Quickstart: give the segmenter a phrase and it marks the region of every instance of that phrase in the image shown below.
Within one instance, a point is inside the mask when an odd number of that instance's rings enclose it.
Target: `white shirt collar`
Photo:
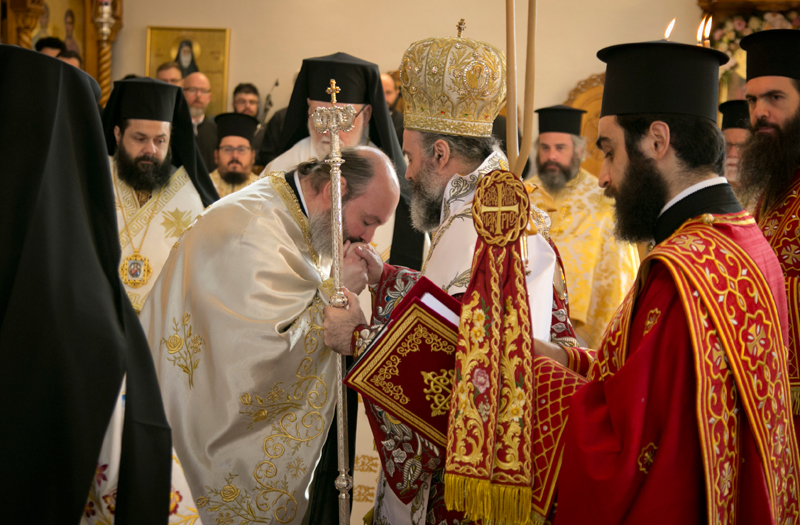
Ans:
[[[308,209],[305,201],[302,189],[298,175],[296,169],[293,175],[294,179],[297,190],[297,192],[304,210],[309,217]]]
[[[711,186],[723,184],[728,184],[727,180],[723,177],[717,176],[719,177],[710,178],[695,184],[683,190],[665,205],[660,212],[659,217],[666,211],[680,201],[692,194]]]

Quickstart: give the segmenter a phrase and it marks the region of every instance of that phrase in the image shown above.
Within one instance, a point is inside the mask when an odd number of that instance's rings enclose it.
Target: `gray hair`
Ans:
[[[585,160],[587,152],[586,146],[587,142],[586,138],[578,135],[570,134],[573,144],[574,151],[581,150],[580,160],[581,162]],[[538,151],[540,141],[538,135],[533,146]]]
[[[363,151],[365,147],[353,147],[341,149],[341,156],[344,161],[341,168],[342,176],[347,182],[346,189],[342,197],[343,204],[362,195],[373,178],[376,172],[373,160]],[[300,179],[309,178],[312,189],[318,194],[330,180],[330,165],[321,160],[314,158],[300,164],[296,169]]]
[[[499,142],[494,136],[484,137],[474,137],[440,134],[428,132],[421,132],[421,148],[426,159],[430,159],[433,155],[435,142],[439,140],[445,141],[448,145],[451,156],[461,160],[468,164],[480,164],[495,151],[495,148],[499,146]]]

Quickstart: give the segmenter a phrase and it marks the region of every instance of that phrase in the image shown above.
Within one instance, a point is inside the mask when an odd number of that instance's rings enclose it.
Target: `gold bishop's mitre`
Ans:
[[[404,129],[463,136],[491,137],[493,122],[506,100],[506,59],[504,53],[496,47],[486,43],[459,37],[428,38],[411,44],[404,54],[400,67],[400,74],[404,104]],[[459,36],[463,25],[463,21],[459,26]]]

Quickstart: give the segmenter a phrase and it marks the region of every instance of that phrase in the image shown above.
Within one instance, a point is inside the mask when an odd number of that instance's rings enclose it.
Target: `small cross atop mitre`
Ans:
[[[466,29],[466,25],[465,20],[463,17],[457,24],[456,26],[457,30],[457,37],[460,38],[462,37],[462,32]]]

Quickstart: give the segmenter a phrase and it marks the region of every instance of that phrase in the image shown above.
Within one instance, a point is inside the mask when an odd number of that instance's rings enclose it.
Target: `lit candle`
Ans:
[[[698,28],[697,34],[696,36],[697,46],[702,46],[703,44],[702,39],[703,41],[703,34],[705,26],[707,15],[704,15],[704,16]]]
[[[665,38],[668,42],[672,31],[676,22],[676,21],[675,17],[670,23],[667,28],[665,32]]]
[[[709,16],[708,20],[705,26],[704,35],[704,47],[709,48],[711,47],[710,42],[710,36],[712,24],[713,16]]]

